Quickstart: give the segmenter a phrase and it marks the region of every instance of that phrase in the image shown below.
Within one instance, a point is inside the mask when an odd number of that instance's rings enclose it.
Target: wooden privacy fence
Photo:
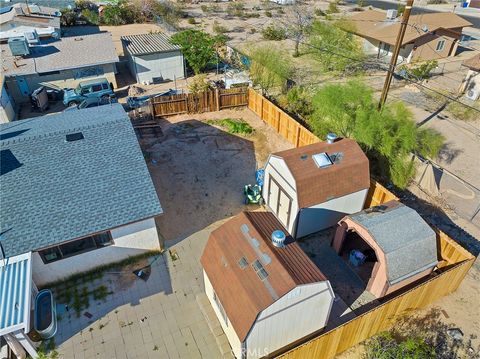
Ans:
[[[167,96],[161,96],[151,99],[150,103],[153,117],[173,115],[187,113],[198,113],[212,111],[217,111],[228,108],[244,106],[248,104],[248,87],[240,87],[229,89],[218,89],[206,91],[198,94],[182,94]]]
[[[410,311],[424,307],[444,296],[456,290],[473,264],[475,257],[444,233],[436,229],[439,262],[437,274],[425,281],[421,282],[410,289],[387,300],[381,304],[345,323],[301,344],[297,343],[282,349],[272,355],[282,358],[291,359],[317,358],[329,359],[353,346],[378,333],[388,329],[402,316]],[[250,88],[248,99],[248,108],[254,112],[262,119],[296,147],[319,142],[319,138],[273,103]],[[372,180],[365,207],[372,207],[398,198],[379,183]]]

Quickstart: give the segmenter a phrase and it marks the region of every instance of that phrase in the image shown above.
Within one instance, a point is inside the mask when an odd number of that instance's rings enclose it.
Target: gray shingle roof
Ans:
[[[16,59],[11,54],[8,44],[1,44],[2,65],[5,76],[14,75],[24,75],[69,69],[74,69],[118,62],[119,59],[114,46],[111,34],[107,32],[82,36],[72,37],[65,37],[59,40],[43,40],[42,43],[31,48],[31,54],[24,58]]]
[[[0,197],[1,209],[0,230],[3,246],[7,256],[12,256],[148,218],[161,214],[162,209],[129,118],[119,103],[14,122],[0,125],[0,148],[1,152]],[[73,142],[65,142],[65,134],[82,132],[85,139]]]
[[[167,36],[161,33],[154,33],[152,34],[146,34],[123,36],[121,37],[122,43],[125,49],[132,55],[142,55],[163,52],[167,52],[176,51],[180,50],[180,46],[172,44]]]
[[[416,211],[400,203],[395,201],[395,203],[389,202],[383,206],[377,207],[380,211],[371,211],[368,209],[353,215],[347,216],[367,230],[378,244],[385,254],[386,258],[388,281],[393,284],[435,266],[437,262],[436,234],[431,228],[420,216]]]

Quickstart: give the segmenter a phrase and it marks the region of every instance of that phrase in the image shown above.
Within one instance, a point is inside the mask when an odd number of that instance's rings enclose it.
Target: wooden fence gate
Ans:
[[[240,88],[210,90],[199,94],[183,94],[157,97],[151,99],[150,103],[153,117],[157,117],[187,113],[197,113],[213,111],[218,111],[222,109],[244,106],[248,106],[248,96],[249,92],[247,87],[238,87]]]

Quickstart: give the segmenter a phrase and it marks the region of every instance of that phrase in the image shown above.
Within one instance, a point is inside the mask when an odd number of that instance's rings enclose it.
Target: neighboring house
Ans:
[[[138,83],[156,83],[175,80],[185,77],[185,68],[183,55],[178,45],[172,44],[167,36],[161,33],[146,34],[123,36],[121,38],[124,53],[128,60],[130,71]]]
[[[340,139],[335,141],[317,143],[276,153],[270,155],[265,166],[265,173],[263,195],[266,204],[294,238],[299,238],[335,225],[344,215],[362,211],[370,184],[369,163],[367,158],[357,143],[350,139]]]
[[[40,44],[26,47],[29,54],[22,56],[14,56],[9,44],[0,44],[3,72],[11,95],[16,102],[29,101],[30,94],[37,88],[43,85],[53,88],[75,88],[80,81],[101,77],[105,78],[116,87],[115,75],[118,58],[110,33],[100,33],[76,37],[67,37],[57,40],[41,41]]]
[[[13,121],[16,117],[15,104],[10,96],[9,91],[5,83],[5,78],[3,74],[4,73],[0,73],[0,91],[1,89],[0,96],[0,123],[5,123]]]
[[[416,61],[432,60],[455,56],[462,33],[463,28],[471,26],[470,22],[453,13],[442,13],[438,12],[410,16],[409,23],[406,29],[398,59],[399,63],[408,63]],[[347,19],[354,28],[353,32],[364,39],[363,48],[367,55],[375,55],[379,58],[389,61],[392,55],[396,39],[401,23],[401,17],[396,17],[396,10],[391,10],[387,12],[375,10],[368,10],[355,14]]]
[[[18,3],[13,5],[4,7],[0,9],[0,41],[7,41],[8,38],[16,36],[21,36],[26,32],[35,30],[41,38],[52,37],[58,38],[61,36],[60,19],[61,14],[58,9],[36,5],[27,5],[22,3]]]
[[[391,201],[378,206],[369,208],[361,212],[347,216],[340,221],[332,246],[338,254],[352,249],[366,252],[372,251],[369,262],[363,265],[370,265],[369,270],[370,276],[366,289],[379,298],[398,290],[413,282],[425,277],[432,273],[438,263],[436,234],[416,211],[396,201]]]
[[[201,258],[203,268],[206,293],[228,339],[234,354],[238,359],[263,357],[293,342],[319,332],[326,326],[334,300],[334,294],[330,283],[294,240],[289,235],[285,238],[283,227],[270,212],[243,212],[213,231],[210,236]]]
[[[472,100],[477,100],[480,96],[480,54],[478,54],[473,57],[464,61],[462,66],[469,68],[466,77],[461,86],[460,91],[461,93],[465,93],[468,98]]]
[[[0,221],[1,244],[7,258],[30,253],[33,281],[39,286],[62,279],[76,273],[81,272],[151,250],[159,250],[160,246],[155,220],[163,212],[130,120],[120,104],[103,106],[28,119],[0,125],[1,172],[0,177],[0,199],[2,214]]]

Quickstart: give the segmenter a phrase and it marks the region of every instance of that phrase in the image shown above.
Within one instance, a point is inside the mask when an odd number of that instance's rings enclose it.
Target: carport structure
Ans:
[[[33,344],[27,335],[30,330],[32,306],[32,299],[37,291],[36,287],[32,280],[32,275],[31,252],[8,258],[0,259],[0,334],[5,340],[14,354],[19,357],[24,357],[25,351],[33,358],[37,358],[37,352]]]

